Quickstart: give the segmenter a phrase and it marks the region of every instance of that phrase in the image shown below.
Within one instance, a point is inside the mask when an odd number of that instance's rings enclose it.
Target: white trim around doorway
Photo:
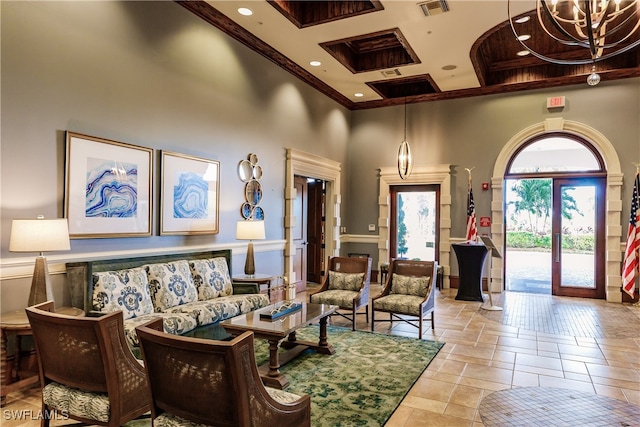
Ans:
[[[322,157],[291,148],[287,148],[286,153],[285,201],[285,208],[284,227],[285,235],[284,270],[289,283],[295,283],[296,279],[293,265],[296,248],[294,243],[292,230],[300,219],[292,215],[294,201],[296,197],[296,190],[294,184],[294,175],[323,180],[326,184],[325,251],[326,256],[339,256],[340,244],[339,228],[341,223],[340,207],[341,203],[341,163]]]
[[[388,167],[380,168],[379,192],[378,245],[378,257],[379,263],[389,262],[390,219],[390,189],[390,185],[440,185],[439,259],[437,264],[443,267],[443,288],[449,288],[451,240],[451,206],[452,200],[451,191],[450,164],[415,166],[408,177],[401,179],[396,168]]]
[[[526,143],[535,136],[547,133],[560,131],[577,135],[586,140],[596,149],[604,161],[607,173],[606,204],[606,260],[605,264],[606,286],[606,301],[611,302],[622,302],[621,285],[621,265],[622,255],[621,248],[622,228],[621,223],[622,201],[621,196],[623,176],[618,156],[611,142],[602,134],[596,130],[584,124],[559,118],[552,118],[531,126],[514,135],[503,148],[496,160],[491,181],[492,197],[491,209],[492,213],[491,228],[492,238],[501,254],[504,249],[504,200],[503,196],[504,176],[509,161],[521,145]],[[502,259],[494,259],[491,273],[492,281],[491,288],[492,292],[499,292],[503,290],[503,264]]]

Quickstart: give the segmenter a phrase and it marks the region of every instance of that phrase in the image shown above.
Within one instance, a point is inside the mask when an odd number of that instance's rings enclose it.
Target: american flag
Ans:
[[[638,274],[640,242],[640,210],[639,206],[640,202],[640,173],[636,172],[631,205],[631,210],[626,249],[625,254],[622,273],[622,280],[623,290],[633,298],[635,290],[635,278]]]
[[[477,241],[477,234],[476,217],[475,206],[474,202],[471,182],[471,178],[469,178],[469,184],[467,202],[467,214],[466,237],[466,241]]]

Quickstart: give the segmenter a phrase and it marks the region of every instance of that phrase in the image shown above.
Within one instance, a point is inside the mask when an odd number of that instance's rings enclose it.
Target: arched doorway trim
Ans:
[[[401,180],[396,167],[388,167],[380,168],[379,194],[378,245],[378,259],[380,264],[389,261],[390,209],[389,186],[396,185],[436,184],[440,186],[440,218],[439,241],[439,263],[443,268],[443,288],[449,288],[450,261],[451,216],[451,190],[450,167],[449,163],[444,165],[415,166],[407,178]]]
[[[491,230],[493,238],[499,250],[503,253],[504,237],[504,205],[503,190],[504,176],[509,160],[516,152],[519,147],[529,141],[532,137],[546,133],[560,131],[574,134],[588,141],[602,157],[605,163],[607,171],[606,256],[606,301],[611,302],[621,302],[622,298],[620,289],[621,283],[621,261],[622,257],[621,246],[622,230],[621,221],[622,201],[621,196],[623,175],[621,171],[619,159],[611,142],[602,134],[590,126],[577,122],[557,118],[553,118],[533,125],[514,135],[502,149],[495,162],[492,180],[492,223]],[[491,277],[493,278],[491,288],[493,292],[500,292],[503,288],[503,268],[502,259],[494,259],[492,266]]]
[[[341,197],[341,185],[340,180],[341,166],[339,162],[291,148],[287,148],[286,154],[285,201],[285,214],[284,221],[285,239],[284,266],[285,274],[291,284],[295,282],[293,262],[296,248],[293,242],[293,235],[292,230],[300,219],[292,215],[294,211],[293,204],[296,197],[294,183],[294,175],[324,180],[326,184],[326,191],[325,252],[326,256],[338,256],[340,247],[339,228],[341,221],[340,213]]]

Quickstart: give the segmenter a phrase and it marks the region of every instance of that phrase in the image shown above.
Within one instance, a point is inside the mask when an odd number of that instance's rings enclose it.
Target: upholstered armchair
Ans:
[[[313,303],[337,305],[340,309],[337,314],[352,321],[352,329],[356,331],[356,314],[365,314],[368,323],[369,313],[369,296],[372,260],[368,257],[329,257],[328,264],[328,272],[321,287],[309,296],[309,301]],[[356,312],[365,307],[365,313]]]
[[[56,413],[92,425],[119,426],[150,411],[150,395],[144,367],[133,355],[127,345],[124,335],[123,316],[121,310],[101,317],[73,317],[54,313],[54,303],[50,301],[25,309],[30,323],[37,353],[42,390],[42,414]],[[49,417],[42,416],[41,426],[49,426]]]
[[[230,341],[222,341],[186,337],[169,334],[162,331],[162,322],[154,321],[136,328],[151,390],[152,406],[151,411],[154,427],[210,425],[247,427],[278,426],[287,427],[311,427],[311,403],[309,394],[302,396],[264,386],[260,377],[255,359],[253,332],[246,332]]]
[[[384,288],[380,294],[372,298],[372,319],[371,324],[372,332],[375,328],[375,322],[384,322],[403,321],[418,328],[418,336],[421,340],[423,333],[423,319],[430,313],[431,325],[433,330],[435,326],[434,319],[435,294],[434,287],[437,271],[437,261],[392,260],[389,267],[389,276]],[[389,319],[375,319],[376,311],[389,313]]]

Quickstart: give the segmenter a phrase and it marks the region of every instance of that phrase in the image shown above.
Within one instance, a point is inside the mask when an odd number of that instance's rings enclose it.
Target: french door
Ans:
[[[507,179],[506,184],[506,200],[511,209],[505,219],[507,226],[504,263],[506,289],[511,291],[591,298],[605,298],[605,179],[601,177],[541,177],[539,178]]]
[[[605,298],[604,243],[605,211],[605,178],[554,178],[553,183],[552,248],[552,291],[553,295],[594,298]]]

